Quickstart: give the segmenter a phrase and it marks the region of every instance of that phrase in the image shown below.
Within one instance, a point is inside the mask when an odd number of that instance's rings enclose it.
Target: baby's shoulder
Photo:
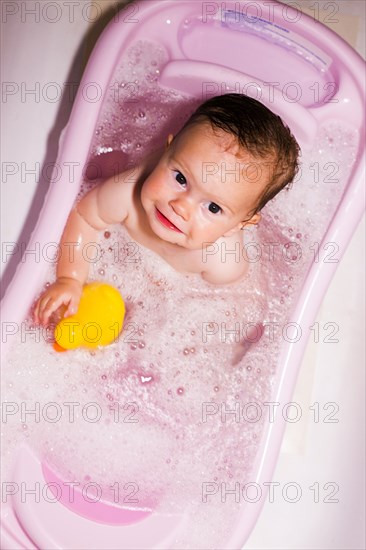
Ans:
[[[216,242],[208,244],[202,251],[202,270],[201,275],[205,281],[215,284],[227,284],[237,282],[247,273],[248,265],[244,258],[243,251],[243,241],[241,232],[237,232],[229,237],[221,237]]]

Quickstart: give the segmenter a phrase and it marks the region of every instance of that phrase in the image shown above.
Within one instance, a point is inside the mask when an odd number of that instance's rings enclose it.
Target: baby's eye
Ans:
[[[215,214],[220,212],[222,211],[221,207],[216,204],[217,203],[211,202],[208,207],[209,211]]]
[[[175,177],[176,180],[179,184],[184,185],[187,183],[186,179],[182,173],[178,171],[176,171],[175,174],[176,174]]]

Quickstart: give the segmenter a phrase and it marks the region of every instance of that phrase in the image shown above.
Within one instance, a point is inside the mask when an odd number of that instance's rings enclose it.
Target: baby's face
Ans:
[[[223,236],[228,236],[239,230],[248,223],[257,223],[260,216],[257,214],[251,218],[250,213],[255,207],[267,181],[265,173],[258,175],[255,163],[250,154],[247,158],[241,154],[240,161],[227,147],[230,142],[228,137],[223,131],[216,135],[208,123],[193,124],[185,130],[172,142],[172,135],[168,139],[168,147],[153,171],[143,184],[141,194],[141,201],[152,230],[157,236],[165,241],[176,244],[188,249],[200,249],[204,243],[211,243]]]

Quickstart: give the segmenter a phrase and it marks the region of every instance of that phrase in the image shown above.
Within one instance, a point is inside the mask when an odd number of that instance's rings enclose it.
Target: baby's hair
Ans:
[[[285,125],[280,117],[276,115],[264,105],[258,101],[243,94],[232,93],[213,97],[200,105],[184,125],[181,131],[191,125],[207,120],[211,125],[213,130],[218,129],[234,136],[240,149],[247,151],[255,159],[266,159],[271,165],[268,169],[270,178],[251,216],[262,209],[265,205],[271,199],[293,180],[298,170],[298,159],[300,148],[289,128]]]

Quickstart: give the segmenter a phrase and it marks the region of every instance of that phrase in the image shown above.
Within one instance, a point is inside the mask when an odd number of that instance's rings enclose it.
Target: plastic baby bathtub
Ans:
[[[329,253],[323,243],[336,243],[342,256],[364,210],[364,177],[365,143],[363,61],[349,46],[327,28],[293,9],[274,2],[232,2],[218,3],[195,0],[176,2],[162,0],[139,3],[113,20],[102,34],[89,61],[67,126],[60,142],[58,165],[74,161],[74,186],[62,178],[51,186],[28,247],[59,241],[68,213],[77,195],[89,154],[102,103],[86,101],[81,91],[97,81],[104,98],[122,52],[140,40],[148,40],[165,48],[170,58],[159,75],[160,84],[197,98],[233,91],[242,91],[260,99],[283,118],[291,128],[303,151],[310,150],[321,124],[335,121],[359,132],[355,160],[334,214],[325,228],[319,248],[319,257],[310,266],[288,321],[295,326],[309,327],[312,323],[337,265],[326,261]],[[15,492],[2,508],[3,548],[99,548],[170,548],[179,531],[189,528],[190,518],[184,514],[160,514],[149,511],[120,509],[107,503],[89,506],[85,500],[76,498],[71,507],[64,502],[24,502],[19,492]],[[19,267],[2,303],[2,321],[17,326],[27,315],[47,266],[45,261],[36,262],[30,254]],[[290,403],[306,342],[287,338],[282,342],[272,400],[279,403]],[[285,419],[279,415],[275,423],[268,423],[265,427],[253,470],[252,481],[260,484],[271,479],[285,429]],[[57,476],[41,463],[29,447],[23,445],[14,459],[14,482],[57,482]],[[227,542],[225,548],[241,548],[247,539],[259,515],[263,500],[243,504],[236,526]],[[8,334],[2,348],[3,358],[12,340]]]

